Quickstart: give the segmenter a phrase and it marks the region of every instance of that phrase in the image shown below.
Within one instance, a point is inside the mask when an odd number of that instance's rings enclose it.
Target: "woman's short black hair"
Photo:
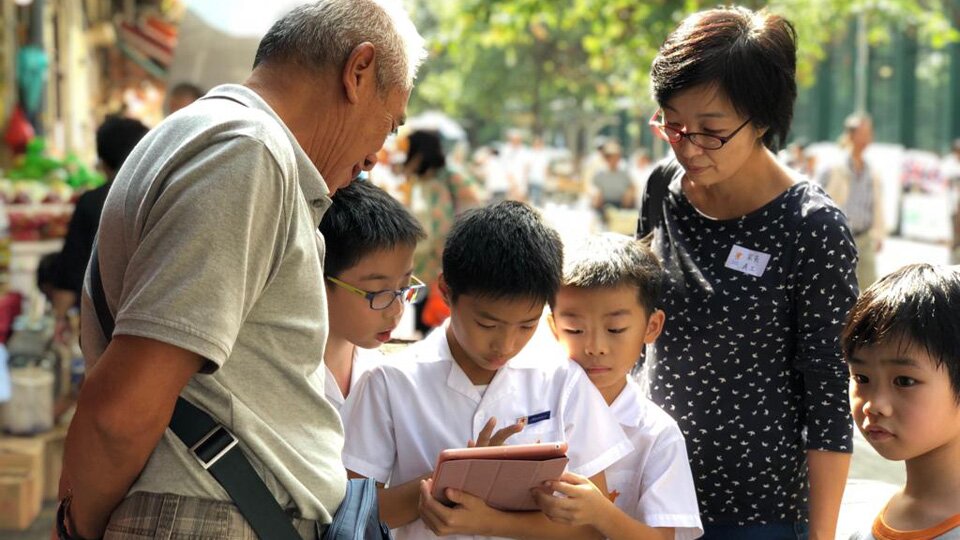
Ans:
[[[559,234],[545,223],[538,211],[523,202],[505,201],[493,205],[467,211],[456,221],[447,238],[442,257],[443,275],[453,301],[464,294],[491,299],[528,299],[533,303],[553,303],[562,280],[563,247]]]
[[[790,128],[797,91],[795,82],[797,37],[793,25],[784,18],[762,11],[754,12],[744,7],[725,7],[700,12],[689,16],[667,37],[653,63],[651,77],[654,99],[663,106],[676,94],[704,84],[715,85],[730,101],[739,114],[749,118],[755,126],[768,129],[763,137],[764,144],[773,151],[778,150],[785,142]]]
[[[438,131],[418,130],[410,134],[408,138],[409,143],[405,165],[409,164],[418,159],[414,173],[419,176],[429,172],[443,169],[446,165],[446,160],[441,139]]]
[[[858,348],[884,343],[900,342],[904,347],[912,345],[926,351],[938,366],[948,373],[958,403],[960,403],[960,267],[949,267],[926,264],[916,264],[906,266],[884,277],[862,293],[851,311],[841,337],[842,350],[849,360]]]
[[[332,204],[322,218],[319,229],[325,240],[326,246],[323,271],[326,276],[337,276],[356,265],[367,255],[382,250],[389,250],[399,246],[415,247],[418,241],[425,238],[425,233],[418,221],[404,206],[385,191],[367,181],[355,180],[346,187],[338,189],[332,199]]]

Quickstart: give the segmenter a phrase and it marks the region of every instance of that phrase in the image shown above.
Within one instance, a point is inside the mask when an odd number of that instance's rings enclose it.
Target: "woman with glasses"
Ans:
[[[856,253],[846,218],[820,188],[778,162],[773,152],[786,141],[796,95],[795,72],[796,36],[792,25],[782,17],[741,8],[720,8],[688,16],[667,38],[652,66],[652,90],[659,108],[650,123],[655,134],[671,144],[676,160],[659,164],[648,183],[638,235],[653,232],[653,246],[667,270],[662,307],[668,316],[665,327],[646,364],[648,386],[653,399],[679,422],[686,439],[707,539],[833,539],[852,448],[847,373],[838,342],[842,324],[857,295],[855,271]],[[661,200],[650,200],[656,179],[669,183]],[[655,224],[647,222],[650,204],[661,210]]]

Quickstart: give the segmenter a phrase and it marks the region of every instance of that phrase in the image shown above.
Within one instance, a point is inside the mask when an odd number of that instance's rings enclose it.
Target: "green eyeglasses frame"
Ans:
[[[422,293],[426,291],[427,285],[415,276],[411,276],[412,285],[395,290],[367,291],[356,287],[331,276],[325,276],[326,280],[348,291],[363,297],[368,300],[371,309],[376,310],[384,310],[390,307],[398,298],[405,304],[414,303],[421,299]]]

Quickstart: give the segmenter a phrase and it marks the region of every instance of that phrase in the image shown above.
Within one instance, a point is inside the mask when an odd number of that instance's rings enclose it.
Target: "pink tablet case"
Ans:
[[[564,471],[569,460],[565,455],[567,443],[541,443],[539,444],[446,450],[440,454],[434,475],[433,496],[439,501],[450,504],[444,493],[447,488],[458,489],[483,499],[493,508],[510,511],[526,511],[538,509],[531,494],[530,490],[548,480],[558,479]]]

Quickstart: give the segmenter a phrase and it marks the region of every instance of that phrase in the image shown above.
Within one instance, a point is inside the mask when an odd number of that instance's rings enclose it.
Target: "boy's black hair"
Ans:
[[[326,250],[323,269],[326,276],[336,277],[346,270],[359,263],[362,258],[376,251],[392,249],[400,245],[413,246],[426,237],[423,228],[403,205],[382,189],[367,181],[357,180],[345,187],[338,189],[332,199],[332,204],[323,217],[319,227],[326,244]]]
[[[117,116],[108,116],[96,131],[96,148],[99,159],[111,170],[116,173],[134,148],[150,129],[139,121],[134,119]]]
[[[637,301],[645,308],[648,315],[658,308],[662,289],[663,271],[661,264],[650,249],[640,241],[624,235],[613,233],[605,233],[588,237],[565,250],[563,281],[564,286],[588,289],[601,288],[613,288],[625,285],[634,286],[638,289]]]
[[[850,313],[841,337],[844,356],[849,360],[858,348],[898,340],[904,346],[911,344],[925,350],[934,361],[938,369],[942,368],[947,371],[958,403],[960,403],[960,268],[924,264],[916,264],[906,266],[884,277],[862,293]]]
[[[494,299],[529,299],[534,303],[553,303],[561,282],[563,257],[563,247],[559,234],[545,223],[541,215],[527,204],[514,201],[506,201],[466,212],[456,221],[447,237],[442,257],[443,277],[448,286],[452,301],[465,294]]]
[[[754,126],[768,128],[763,137],[764,144],[774,152],[786,141],[792,119],[797,90],[795,81],[797,37],[792,24],[782,17],[763,11],[755,12],[743,7],[733,6],[708,10],[690,15],[667,37],[652,65],[651,80],[655,100],[662,106],[678,93],[705,84],[715,84],[730,101],[737,112],[750,119]]]

